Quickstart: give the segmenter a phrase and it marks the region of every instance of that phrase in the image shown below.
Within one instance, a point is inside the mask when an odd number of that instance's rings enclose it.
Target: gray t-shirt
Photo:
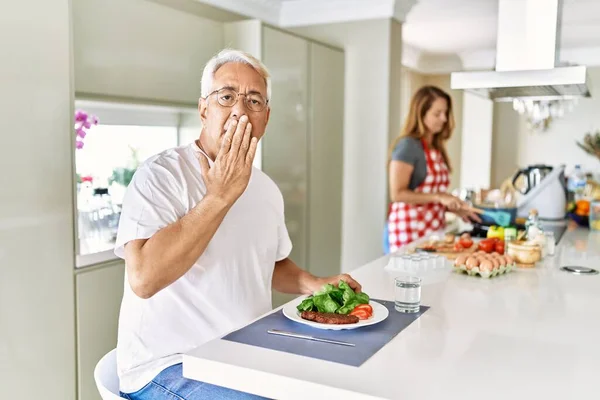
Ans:
[[[405,137],[399,140],[392,153],[392,160],[401,161],[412,165],[414,168],[412,175],[409,182],[409,189],[412,190],[416,189],[426,178],[427,174],[427,164],[424,150],[421,140],[411,137]]]

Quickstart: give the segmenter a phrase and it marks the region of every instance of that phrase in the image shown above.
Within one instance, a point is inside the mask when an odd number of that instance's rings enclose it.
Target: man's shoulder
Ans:
[[[173,147],[162,151],[146,159],[137,169],[144,170],[153,175],[157,175],[161,176],[168,175],[178,175],[182,168],[188,164],[193,157],[190,153],[190,145],[182,145],[184,146]]]
[[[257,184],[264,186],[265,189],[269,190],[273,190],[280,194],[280,191],[277,185],[270,176],[260,169],[252,166],[252,173]]]
[[[279,200],[283,201],[283,196],[279,188],[272,178],[263,171],[255,167],[254,166],[252,172],[253,176],[252,180],[255,186],[259,187],[260,191],[268,196],[273,198]]]
[[[157,187],[168,188],[179,191],[185,186],[185,181],[189,180],[190,173],[193,166],[191,165],[193,156],[189,152],[189,146],[180,146],[164,150],[148,158],[137,167],[134,177],[134,180],[139,187],[149,185]]]

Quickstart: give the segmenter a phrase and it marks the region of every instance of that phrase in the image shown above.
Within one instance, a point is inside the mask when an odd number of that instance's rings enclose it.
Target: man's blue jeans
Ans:
[[[202,400],[206,399],[215,400],[256,400],[265,398],[193,380],[184,378],[182,374],[182,363],[167,368],[160,373],[149,383],[137,392],[127,394],[121,392],[121,397],[131,400]]]

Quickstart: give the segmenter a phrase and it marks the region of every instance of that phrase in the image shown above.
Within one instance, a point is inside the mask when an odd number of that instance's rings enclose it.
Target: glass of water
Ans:
[[[420,308],[421,290],[421,278],[414,276],[403,275],[395,278],[395,308],[398,312],[409,313],[414,313],[419,312]]]

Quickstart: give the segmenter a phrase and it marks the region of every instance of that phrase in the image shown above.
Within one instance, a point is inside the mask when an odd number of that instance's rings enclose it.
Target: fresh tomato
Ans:
[[[505,251],[505,243],[503,240],[499,240],[499,241],[495,243],[495,251],[500,254],[503,255]]]
[[[373,310],[371,306],[368,304],[360,304],[353,309],[353,311],[361,310],[365,310],[369,315],[372,315],[373,314]]]
[[[372,316],[366,310],[362,309],[357,310],[356,308],[349,314],[352,315],[356,316],[361,320],[365,320]]]
[[[462,246],[461,242],[462,239],[454,243],[454,251],[460,252],[461,251],[464,249],[463,244]]]
[[[487,253],[491,253],[494,251],[495,247],[495,242],[492,240],[486,239],[481,241],[480,240],[478,248],[483,251]]]
[[[473,244],[473,240],[472,240],[469,238],[465,238],[461,237],[459,240],[460,245],[464,248],[466,249],[470,248]]]

